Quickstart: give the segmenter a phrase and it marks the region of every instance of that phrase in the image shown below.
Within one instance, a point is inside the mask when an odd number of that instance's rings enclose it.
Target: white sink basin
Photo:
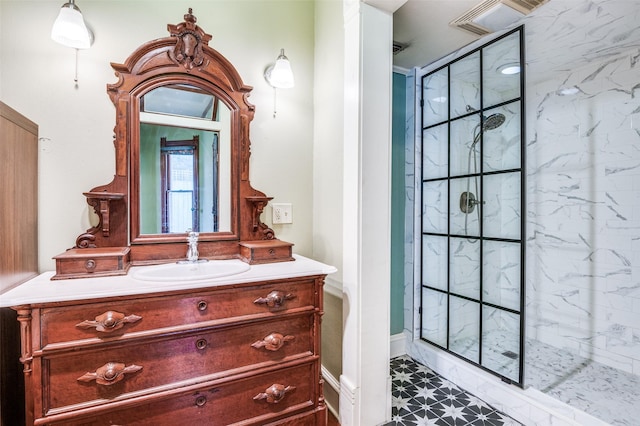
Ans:
[[[252,267],[248,264],[236,259],[230,260],[215,260],[206,262],[190,263],[177,263],[139,267],[132,273],[132,278],[144,281],[173,282],[184,281],[196,281],[217,278],[239,274],[247,271]]]

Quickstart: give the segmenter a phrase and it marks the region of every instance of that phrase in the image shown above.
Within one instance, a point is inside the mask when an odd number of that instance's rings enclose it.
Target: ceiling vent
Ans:
[[[549,0],[485,0],[456,19],[450,22],[450,26],[455,26],[481,36],[506,28]]]
[[[400,42],[393,41],[393,49],[392,51],[394,55],[404,50],[408,47],[408,44],[398,43]]]

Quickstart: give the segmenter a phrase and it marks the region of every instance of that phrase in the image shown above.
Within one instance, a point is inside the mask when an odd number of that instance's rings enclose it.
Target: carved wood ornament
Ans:
[[[134,364],[127,366],[123,363],[115,362],[109,362],[98,368],[97,368],[95,372],[88,372],[82,376],[77,378],[78,381],[87,382],[95,381],[98,385],[110,386],[123,380],[126,374],[131,374],[140,371],[142,367]]]
[[[265,400],[269,404],[276,404],[280,402],[285,398],[286,394],[295,390],[295,386],[287,386],[280,384],[276,383],[269,387],[265,391],[254,396],[253,400]]]
[[[136,322],[142,319],[142,317],[137,315],[126,315],[122,313],[113,311],[107,311],[96,317],[95,320],[85,320],[77,324],[76,327],[84,329],[95,329],[95,331],[103,333],[109,333],[121,329],[127,324]]]
[[[190,7],[188,12],[184,17],[185,21],[177,25],[168,24],[168,29],[171,35],[177,38],[176,46],[170,53],[170,57],[176,64],[180,64],[189,70],[203,65],[205,61],[205,56],[202,48],[202,44],[208,45],[208,42],[212,39],[211,35],[204,33],[196,24],[196,17],[192,15],[192,9]]]
[[[278,253],[285,251],[283,256],[264,257],[272,262],[291,261],[291,244],[277,239],[273,230],[261,221],[260,216],[271,197],[253,188],[249,180],[250,141],[249,132],[255,109],[248,99],[252,88],[244,84],[238,72],[226,58],[209,46],[212,36],[206,33],[196,24],[197,20],[190,8],[182,23],[166,25],[170,36],[145,43],[132,53],[123,64],[112,63],[118,82],[107,85],[107,91],[115,107],[114,141],[116,161],[114,179],[108,184],[99,186],[84,194],[98,217],[98,224],[77,237],[73,250],[56,257],[57,273],[54,279],[94,276],[92,270],[71,267],[81,251],[96,250],[96,269],[103,277],[111,272],[101,268],[101,259],[122,252],[123,248],[129,248],[125,259],[113,271],[113,275],[125,274],[130,263],[136,265],[170,262],[183,259],[186,253],[186,234],[145,234],[141,233],[140,157],[140,106],[144,95],[154,89],[164,86],[193,86],[213,95],[230,110],[230,188],[230,230],[222,232],[200,233],[199,250],[201,257],[211,259],[239,258],[252,264],[252,260],[239,255],[239,243],[270,240],[264,250]]]

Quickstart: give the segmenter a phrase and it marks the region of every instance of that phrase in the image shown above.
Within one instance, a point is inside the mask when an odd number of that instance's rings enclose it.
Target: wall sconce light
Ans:
[[[291,88],[295,86],[294,78],[289,60],[284,53],[284,49],[281,49],[280,55],[277,58],[275,64],[267,67],[264,74],[266,80],[273,88]]]
[[[75,0],[69,0],[69,2],[64,4],[61,8],[52,28],[51,37],[54,41],[66,46],[78,49],[86,49],[90,47],[93,40],[93,35],[86,25],[80,10],[75,4]]]
[[[269,65],[265,70],[264,75],[265,79],[274,89],[274,111],[273,116],[276,117],[276,90],[279,88],[292,88],[295,84],[294,78],[289,60],[284,53],[284,49],[281,49],[280,55],[277,58],[275,64]]]
[[[91,45],[93,41],[93,34],[86,26],[84,19],[80,10],[75,4],[75,0],[70,0],[62,6],[52,28],[51,37],[56,42],[68,47],[75,48],[75,73],[74,82],[77,89],[78,86],[78,49],[88,49]]]

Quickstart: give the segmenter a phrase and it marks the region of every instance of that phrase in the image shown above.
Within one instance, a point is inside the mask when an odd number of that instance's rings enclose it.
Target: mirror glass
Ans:
[[[207,233],[231,231],[231,112],[228,106],[213,94],[193,85],[175,84],[158,87],[148,92],[141,98],[139,115],[140,121],[140,159],[139,206],[140,234],[158,234],[183,233],[189,230]]]

